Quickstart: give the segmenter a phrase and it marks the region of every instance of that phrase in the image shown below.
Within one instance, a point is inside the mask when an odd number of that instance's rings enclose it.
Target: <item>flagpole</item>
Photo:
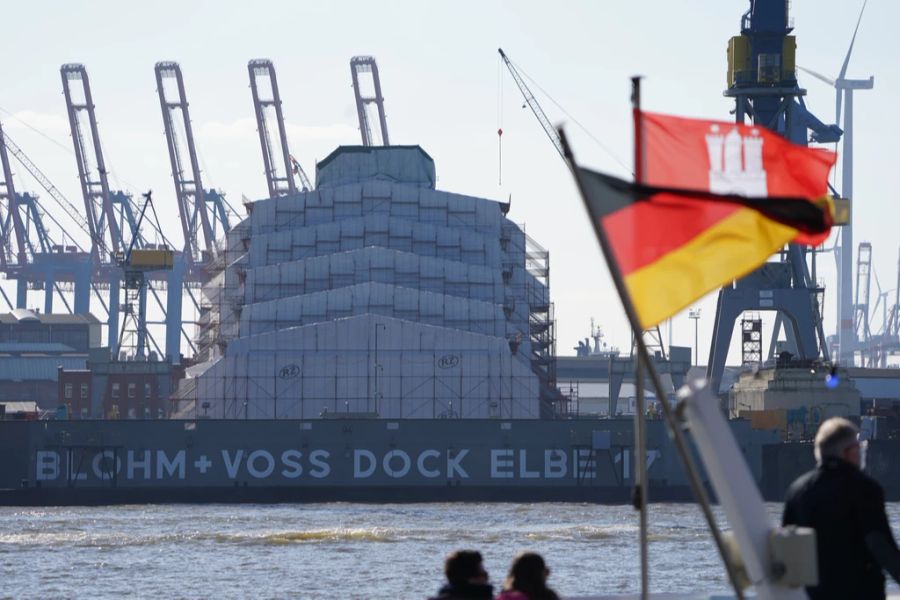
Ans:
[[[624,282],[620,267],[615,259],[610,243],[599,221],[591,218],[592,224],[618,294],[635,337],[639,360],[642,359],[660,404],[674,446],[684,468],[692,491],[702,511],[737,598],[741,600],[745,598],[737,578],[734,567],[727,557],[723,536],[716,523],[708,496],[700,478],[697,467],[690,454],[683,434],[673,412],[666,399],[666,394],[655,366],[649,359],[649,354],[643,337],[639,319]],[[557,128],[565,157],[575,177],[576,183],[583,200],[586,204],[585,187],[563,128]]]
[[[639,353],[635,361],[635,375],[636,397],[634,420],[635,424],[635,482],[633,492],[633,506],[639,513],[640,564],[641,572],[641,600],[649,600],[649,556],[648,501],[649,485],[646,460],[647,451],[645,405],[644,364],[643,356]],[[635,147],[634,168],[636,183],[643,183],[643,130],[640,115],[640,77],[632,77],[632,100],[634,119]],[[634,335],[643,337],[643,333],[635,331]]]

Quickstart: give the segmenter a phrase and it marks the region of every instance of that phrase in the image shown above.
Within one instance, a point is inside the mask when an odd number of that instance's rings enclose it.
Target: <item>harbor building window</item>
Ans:
[[[150,383],[145,383],[144,386],[144,398],[147,399],[151,398],[152,394],[152,387]]]
[[[64,391],[64,395],[65,399],[72,399],[73,391],[73,384],[69,383],[66,383],[65,386]]]
[[[136,394],[136,384],[132,383],[128,383],[128,397],[130,398],[134,398]]]
[[[80,395],[81,399],[87,399],[88,397],[88,384],[84,383],[82,383],[80,389]]]
[[[113,399],[117,399],[119,398],[120,390],[120,384],[118,383],[113,383],[112,386],[111,390],[111,394]]]

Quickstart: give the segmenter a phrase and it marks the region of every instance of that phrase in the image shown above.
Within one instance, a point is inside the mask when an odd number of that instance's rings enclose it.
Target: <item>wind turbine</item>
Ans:
[[[847,52],[837,78],[833,80],[818,73],[802,67],[800,69],[834,88],[836,92],[836,124],[843,129],[841,153],[842,160],[841,183],[841,196],[849,200],[849,219],[847,224],[842,227],[839,253],[836,254],[838,275],[837,280],[837,329],[838,353],[835,360],[846,365],[853,365],[855,335],[854,324],[854,311],[852,293],[853,265],[853,186],[853,91],[858,90],[866,90],[874,88],[874,76],[864,79],[848,79],[846,75],[850,59],[867,0],[865,0],[860,11],[857,23]],[[843,126],[841,122],[842,108],[844,108]]]

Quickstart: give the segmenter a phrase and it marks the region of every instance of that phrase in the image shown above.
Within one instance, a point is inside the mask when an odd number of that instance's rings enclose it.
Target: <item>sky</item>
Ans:
[[[0,117],[7,132],[73,204],[82,204],[59,74],[62,63],[83,62],[90,76],[104,154],[115,186],[136,194],[152,189],[163,227],[172,240],[181,237],[153,69],[156,61],[173,60],[181,64],[205,184],[222,190],[239,210],[242,196],[261,199],[266,189],[246,66],[252,58],[270,58],[276,66],[291,150],[309,172],[338,145],[360,143],[348,60],[355,55],[373,55],[379,63],[391,142],[420,145],[435,159],[440,189],[513,203],[509,216],[550,252],[551,290],[557,322],[558,353],[565,355],[590,332],[591,318],[603,329],[609,342],[628,351],[630,333],[569,171],[529,110],[496,51],[501,46],[526,75],[551,122],[564,124],[581,163],[626,178],[632,158],[629,77],[643,75],[643,107],[658,112],[727,120],[733,102],[724,97],[727,40],[737,33],[749,0],[518,1],[258,2],[216,1],[133,3],[89,0],[82,2],[19,2],[5,5],[0,72]],[[847,74],[855,79],[875,75],[875,89],[855,95],[855,240],[872,242],[874,271],[884,292],[897,288],[900,183],[896,177],[900,123],[894,110],[900,103],[900,35],[900,2],[871,0],[866,8]],[[792,0],[798,64],[834,78],[847,51],[862,0]],[[800,73],[808,107],[826,123],[834,122],[834,89]],[[818,274],[826,284],[825,329],[833,333],[835,318],[833,254],[823,254]],[[694,325],[685,311],[662,330],[664,339],[678,345],[694,346]],[[715,310],[715,293],[698,302],[701,363],[705,361]],[[15,164],[19,192],[42,190]],[[730,363],[740,357],[735,336]],[[502,130],[502,156],[497,130]]]

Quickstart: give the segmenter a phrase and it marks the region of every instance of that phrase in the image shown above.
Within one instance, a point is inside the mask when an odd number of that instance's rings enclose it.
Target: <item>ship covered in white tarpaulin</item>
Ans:
[[[505,216],[508,204],[437,190],[434,161],[418,146],[340,147],[317,165],[317,189],[248,203],[249,216],[227,236],[216,271],[203,291],[208,302],[205,362],[190,369],[180,400],[180,414],[225,418],[319,418],[338,414],[390,418],[540,418],[554,411],[553,333],[548,281],[548,254]]]

